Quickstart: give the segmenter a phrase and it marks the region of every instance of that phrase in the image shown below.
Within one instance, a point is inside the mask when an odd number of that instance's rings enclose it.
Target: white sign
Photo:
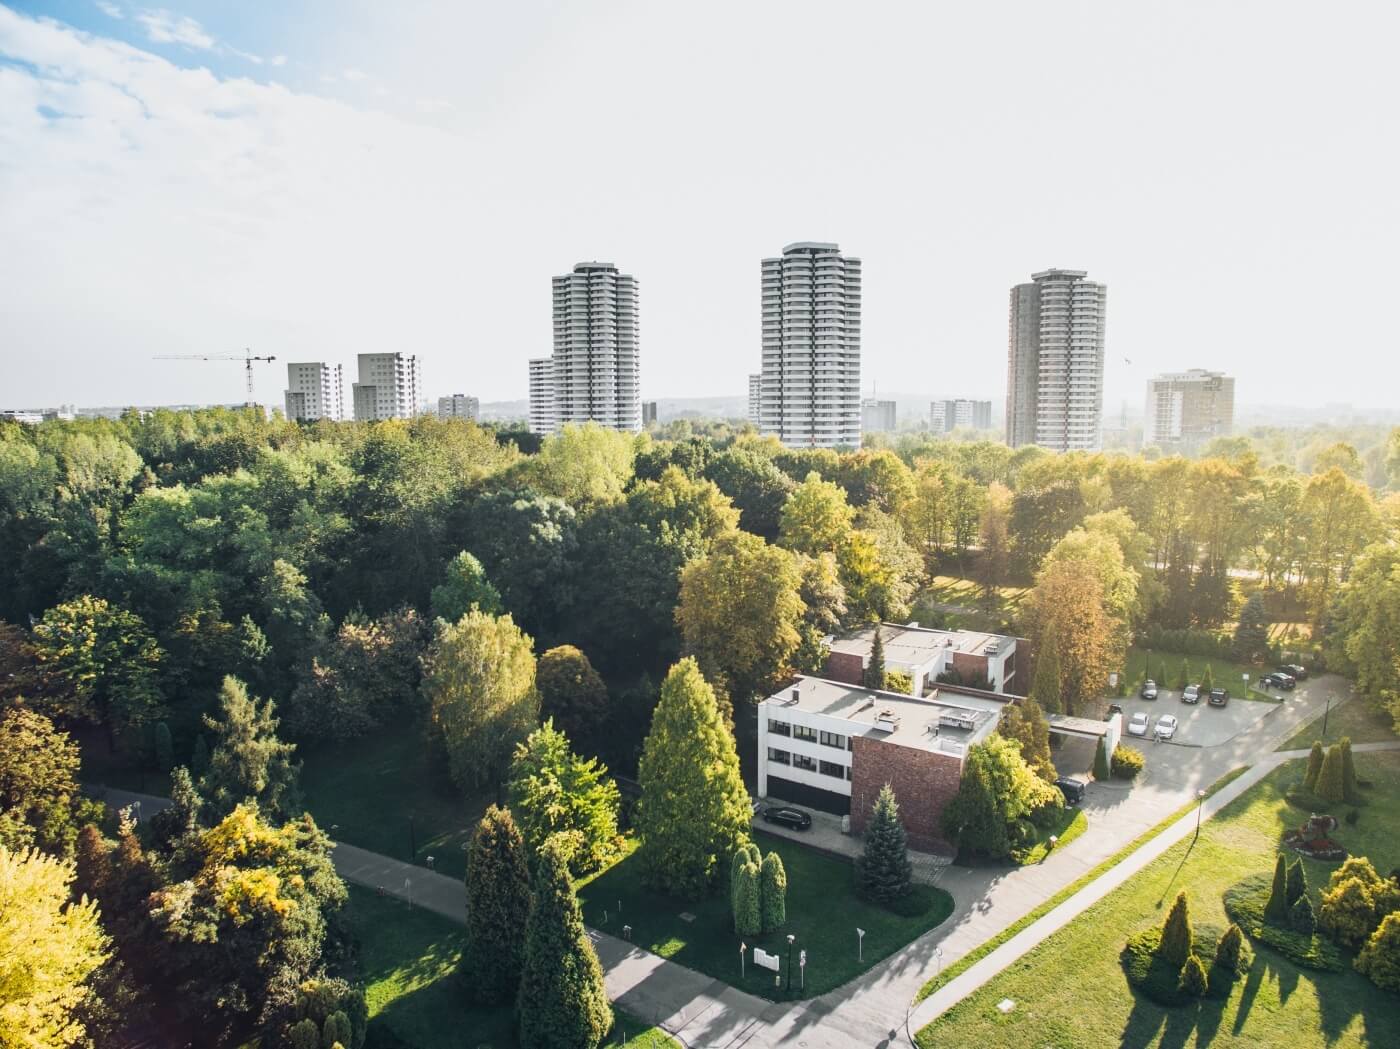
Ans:
[[[761,948],[755,947],[753,960],[757,966],[777,972],[780,966],[780,960],[778,955],[768,953]]]

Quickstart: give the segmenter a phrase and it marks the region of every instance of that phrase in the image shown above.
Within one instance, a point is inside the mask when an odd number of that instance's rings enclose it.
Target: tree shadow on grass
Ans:
[[[1239,1035],[1246,1022],[1262,983],[1266,966],[1263,960],[1256,954],[1255,959],[1248,972],[1245,981],[1231,1034]]]

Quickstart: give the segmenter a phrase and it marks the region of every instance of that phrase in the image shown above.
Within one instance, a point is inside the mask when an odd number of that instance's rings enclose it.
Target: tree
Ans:
[[[907,616],[910,602],[923,574],[923,562],[904,539],[902,529],[897,520],[878,511],[868,509],[862,513],[862,527],[849,532],[836,552],[839,575],[846,592],[848,619],[854,622],[874,622],[886,619],[899,619]]]
[[[1287,867],[1284,855],[1278,854],[1270,894],[1264,910],[1264,917],[1266,921],[1276,924],[1283,924],[1287,922],[1289,903],[1287,889]]]
[[[760,895],[762,918],[762,932],[771,932],[783,926],[786,922],[786,903],[787,877],[782,860],[776,851],[771,851],[763,860],[760,873],[761,878]]]
[[[882,690],[886,688],[886,671],[883,642],[880,626],[877,622],[874,631],[870,656],[868,665],[864,668],[863,677],[864,688]]]
[[[1213,673],[1211,665],[1207,663],[1203,672],[1200,684],[1200,691],[1203,696],[1207,696],[1214,687]]]
[[[532,641],[516,627],[510,615],[495,617],[476,609],[440,629],[426,660],[424,687],[431,704],[432,723],[445,745],[452,779],[462,790],[477,790],[504,777],[515,748],[538,723],[539,705]]]
[[[45,852],[63,857],[71,856],[79,827],[85,822],[100,820],[101,807],[83,798],[77,780],[80,764],[79,748],[66,733],[56,730],[48,717],[22,708],[14,708],[0,716],[0,845],[15,853],[33,844]]]
[[[1184,691],[1187,686],[1191,683],[1189,659],[1184,657],[1182,663],[1176,686],[1178,691]]]
[[[1004,737],[1019,743],[1022,757],[1042,778],[1053,783],[1058,775],[1051,758],[1048,722],[1040,705],[1034,698],[1028,697],[1006,705],[996,731]]]
[[[1203,997],[1208,989],[1208,981],[1206,972],[1199,958],[1192,954],[1186,958],[1181,968],[1178,980],[1178,991],[1185,996],[1195,998]]]
[[[1291,908],[1307,893],[1306,874],[1300,858],[1288,867],[1286,879],[1286,897],[1287,905]]]
[[[750,841],[745,841],[737,848],[731,859],[729,878],[729,887],[731,914],[736,916],[740,909],[739,894],[741,877],[740,872],[745,865],[750,863],[761,870],[762,855],[757,845]]]
[[[880,788],[865,835],[864,851],[857,865],[856,884],[858,893],[864,898],[886,905],[891,905],[909,894],[912,883],[912,868],[908,857],[906,832],[899,817],[897,800],[889,783]]]
[[[1183,889],[1177,896],[1164,924],[1157,952],[1158,956],[1173,966],[1184,965],[1187,959],[1192,956],[1193,935],[1187,896]]]
[[[1053,634],[1057,645],[1062,678],[1062,712],[1072,715],[1086,708],[1106,687],[1109,668],[1122,663],[1122,643],[1121,624],[1108,614],[1103,598],[1102,587],[1097,578],[1074,561],[1056,561],[1041,571],[1029,599],[1029,616],[1033,639],[1042,647],[1046,637]],[[1045,706],[1047,711],[1056,712],[1056,708]]]
[[[1091,575],[1098,580],[1106,613],[1116,624],[1122,636],[1121,642],[1126,648],[1128,629],[1141,620],[1143,611],[1139,591],[1140,572],[1138,568],[1125,563],[1124,553],[1114,532],[1106,528],[1096,530],[1082,526],[1071,531],[1058,541],[1046,556],[1041,571],[1061,562],[1077,565],[1076,571]]]
[[[86,899],[72,902],[69,887],[74,877],[73,865],[31,850],[12,851],[0,845],[0,975],[0,1045],[22,1049],[83,1044],[87,1033],[79,1008],[90,993],[89,981],[110,955],[109,944],[99,924],[96,904]]]
[[[453,624],[470,610],[477,609],[489,615],[498,615],[502,610],[501,595],[488,579],[480,561],[468,551],[460,551],[447,565],[444,582],[432,588],[431,605],[433,617]]]
[[[614,847],[618,834],[619,790],[597,759],[584,759],[571,751],[567,737],[548,720],[517,746],[510,770],[508,793],[511,810],[516,813],[529,854],[536,855],[550,837],[559,836],[567,843],[570,871],[577,875],[597,870]]]
[[[746,856],[734,874],[734,882],[731,888],[731,899],[735,934],[746,937],[759,935],[763,930],[761,891],[760,883],[761,867]]]
[[[1362,949],[1355,962],[1356,969],[1371,980],[1378,988],[1400,993],[1400,912],[1392,912],[1385,917]]]
[[[739,525],[743,530],[771,542],[778,541],[781,511],[794,487],[793,482],[774,465],[771,459],[752,448],[732,447],[715,456],[705,469],[705,477],[714,482],[740,512]]]
[[[559,848],[547,847],[541,852],[533,880],[531,907],[525,929],[523,963],[518,1002],[521,1049],[595,1049],[613,1026],[613,1013],[606,994],[602,969],[585,929],[568,871],[567,860]]]
[[[1316,925],[1314,910],[1309,895],[1303,894],[1290,906],[1289,915],[1289,926],[1295,931],[1311,937]]]
[[[1345,580],[1357,557],[1378,532],[1379,522],[1373,499],[1365,485],[1348,477],[1340,468],[1334,467],[1324,473],[1311,477],[1304,488],[1301,505],[1303,548],[1302,568],[1314,626],[1319,626],[1336,587]]]
[[[1093,773],[1096,780],[1105,781],[1109,778],[1110,772],[1108,756],[1103,737],[1100,737],[1097,742],[1093,768]]]
[[[814,556],[823,552],[836,551],[842,546],[853,526],[854,513],[847,501],[845,492],[835,483],[824,481],[816,471],[809,473],[788,499],[780,514],[780,543],[788,549]]]
[[[1328,748],[1314,790],[1318,796],[1334,804],[1343,802],[1345,798],[1345,758],[1339,745],[1335,744]]]
[[[1354,950],[1359,949],[1387,914],[1400,909],[1400,883],[1393,879],[1382,878],[1366,857],[1349,857],[1330,877],[1328,888],[1323,892],[1317,914],[1318,925],[1343,945]]]
[[[1269,639],[1269,619],[1265,606],[1262,592],[1257,591],[1251,595],[1242,608],[1234,636],[1234,650],[1237,661],[1251,663],[1268,655]]]
[[[1307,768],[1303,782],[1304,790],[1310,793],[1316,793],[1317,785],[1324,762],[1324,750],[1321,741],[1315,740],[1310,750]]]
[[[800,628],[805,607],[798,592],[803,580],[796,560],[790,552],[742,532],[735,532],[718,540],[707,557],[690,563],[681,574],[680,601],[674,615],[682,633],[685,652],[694,657],[705,676],[729,696],[742,701],[777,687],[787,672],[801,640]]]
[[[958,792],[945,808],[942,817],[945,832],[961,849],[994,857],[1004,857],[1010,854],[1011,845],[1006,821],[996,798],[989,764],[975,746],[967,756]]]
[[[1349,804],[1359,804],[1361,800],[1352,751],[1352,745],[1350,737],[1342,737],[1338,742],[1337,747],[1341,750],[1342,773],[1342,788],[1343,800]]]
[[[1060,663],[1058,645],[1054,628],[1050,627],[1045,632],[1038,647],[1035,662],[1035,672],[1029,697],[1034,700],[1043,711],[1057,713],[1063,711],[1063,676]]]
[[[64,678],[69,688],[55,698],[50,713],[103,725],[112,744],[117,733],[144,725],[157,717],[161,703],[156,677],[163,653],[139,617],[98,597],[84,595],[49,609],[33,631],[34,652],[41,665]]]
[[[1238,973],[1245,956],[1244,950],[1245,946],[1242,930],[1238,925],[1232,922],[1218,941],[1214,965],[1229,973]]]
[[[985,603],[990,607],[995,606],[999,599],[1001,586],[1005,583],[1009,569],[1011,547],[1009,529],[1012,495],[1009,489],[994,481],[988,488],[979,524],[980,551],[978,561]]]
[[[156,723],[153,734],[153,747],[156,766],[160,772],[169,773],[174,766],[173,742],[168,722],[161,721]]]
[[[473,835],[468,852],[465,882],[467,891],[466,914],[467,936],[461,962],[465,985],[474,999],[483,1004],[496,1004],[510,1001],[518,989],[522,967],[522,932],[526,928],[530,904],[530,884],[523,839],[509,811],[492,805],[484,814]]]
[[[642,842],[636,855],[648,885],[676,895],[697,898],[715,884],[724,862],[748,836],[751,817],[750,801],[742,780],[733,736],[723,720],[713,691],[693,659],[684,659],[671,668],[664,682],[639,764],[640,797],[632,821]]]
[[[537,478],[540,491],[560,498],[576,508],[609,503],[620,499],[633,473],[637,441],[632,435],[606,428],[590,422],[581,426],[569,424],[543,442],[540,452],[530,463]]]
[[[277,736],[278,720],[273,716],[274,706],[270,699],[262,703],[250,696],[243,682],[230,676],[225,678],[220,694],[220,719],[205,715],[204,724],[216,738],[209,767],[198,786],[214,819],[229,815],[241,802],[254,801],[272,816],[284,815],[295,810],[298,803],[298,782],[300,767],[291,760],[297,745],[283,742]]]
[[[563,645],[547,650],[538,660],[536,681],[541,703],[541,717],[551,719],[565,735],[590,752],[595,751],[601,743],[607,725],[609,697],[606,685],[583,652],[573,645]]]

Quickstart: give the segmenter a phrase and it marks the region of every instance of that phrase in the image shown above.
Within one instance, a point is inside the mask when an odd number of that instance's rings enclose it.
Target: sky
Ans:
[[[279,358],[257,370],[258,400],[280,405],[287,360],[330,360],[352,369],[356,353],[399,350],[420,355],[426,393],[523,399],[529,358],[551,351],[550,277],[583,260],[609,260],[639,279],[643,398],[743,394],[760,357],[759,261],[797,240],[830,240],[863,260],[863,388],[1004,399],[1008,287],[1047,267],[1079,268],[1109,285],[1105,409],[1142,405],[1145,380],[1154,372],[1207,366],[1235,374],[1241,403],[1349,403],[1363,409],[1393,407],[1400,369],[1394,312],[1400,223],[1399,64],[1393,58],[1400,6],[1384,2],[968,3],[591,3],[311,0],[142,6],[123,0],[0,3],[0,407],[241,402],[242,364],[153,360],[159,354],[252,352]]]

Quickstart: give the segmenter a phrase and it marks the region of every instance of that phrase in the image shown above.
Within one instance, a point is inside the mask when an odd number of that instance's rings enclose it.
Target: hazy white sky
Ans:
[[[1393,406],[1400,365],[1393,319],[1400,220],[1394,44],[1400,23],[1395,3],[703,3],[215,3],[149,9],[118,0],[0,5],[0,406],[242,400],[242,366],[151,361],[159,353],[237,352],[245,345],[282,359],[258,372],[260,400],[280,405],[286,359],[352,362],[357,352],[399,349],[422,356],[427,392],[523,398],[527,358],[550,351],[550,276],[583,259],[609,259],[640,279],[643,397],[741,394],[759,356],[759,260],[794,240],[834,240],[864,260],[864,383],[884,390],[1004,397],[1007,287],[1051,265],[1083,269],[1109,285],[1107,408],[1140,400],[1150,372],[1212,366],[1236,373],[1240,400]]]

